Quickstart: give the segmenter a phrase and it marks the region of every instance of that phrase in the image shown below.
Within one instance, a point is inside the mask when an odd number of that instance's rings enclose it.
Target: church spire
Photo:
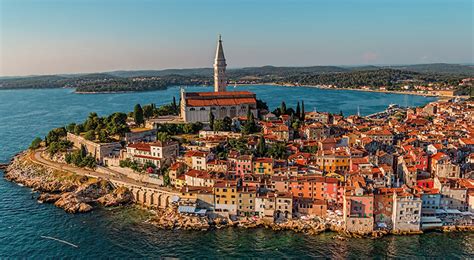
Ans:
[[[226,60],[224,54],[222,43],[221,35],[219,34],[214,65],[214,91],[217,92],[226,91],[227,82],[226,75]]]

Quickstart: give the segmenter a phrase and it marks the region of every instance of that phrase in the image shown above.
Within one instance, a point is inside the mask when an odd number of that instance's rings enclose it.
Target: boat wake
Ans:
[[[69,245],[73,247],[77,248],[80,247],[76,245],[66,241],[56,238],[48,236],[41,236],[41,238],[53,240]]]

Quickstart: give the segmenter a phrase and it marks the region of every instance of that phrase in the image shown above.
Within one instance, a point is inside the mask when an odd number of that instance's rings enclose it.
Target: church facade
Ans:
[[[181,116],[184,122],[208,122],[210,113],[212,112],[215,119],[222,119],[226,117],[232,118],[246,116],[249,111],[257,117],[256,95],[249,91],[227,91],[226,62],[221,38],[219,35],[214,63],[214,92],[186,92],[181,89]]]

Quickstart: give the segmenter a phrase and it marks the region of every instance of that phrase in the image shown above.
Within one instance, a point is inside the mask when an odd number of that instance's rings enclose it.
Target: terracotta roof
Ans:
[[[135,143],[133,144],[129,144],[128,147],[138,149],[136,150],[149,151],[151,150],[150,145],[151,144],[145,143]]]
[[[256,96],[254,93],[247,91],[227,91],[223,92],[193,92],[185,93],[184,96],[186,102],[186,106],[190,107],[199,106],[197,107],[208,106],[228,106],[246,104],[256,104]]]

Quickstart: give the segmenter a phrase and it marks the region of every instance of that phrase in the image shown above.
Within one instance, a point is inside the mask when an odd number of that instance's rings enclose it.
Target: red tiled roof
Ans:
[[[151,144],[143,143],[135,143],[133,144],[129,144],[128,147],[138,149],[136,150],[149,151],[151,150],[150,145]]]
[[[196,106],[200,107],[205,106],[228,106],[246,104],[256,104],[256,97],[254,93],[247,91],[228,91],[224,92],[195,92],[185,93],[186,105],[190,107]]]

